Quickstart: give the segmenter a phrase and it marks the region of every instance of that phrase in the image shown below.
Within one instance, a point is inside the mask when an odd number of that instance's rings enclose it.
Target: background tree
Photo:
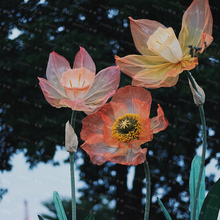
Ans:
[[[31,169],[41,162],[51,162],[58,165],[53,159],[56,149],[64,146],[64,126],[66,121],[70,119],[71,110],[65,108],[57,109],[50,106],[45,100],[39,88],[37,76],[44,77],[49,53],[55,51],[65,57],[72,63],[80,45],[84,47],[93,58],[98,71],[110,65],[114,65],[114,55],[116,54],[121,57],[130,54],[138,54],[133,43],[130,31],[128,16],[138,19],[145,18],[156,20],[167,26],[171,26],[177,34],[180,30],[183,12],[190,4],[192,0],[158,0],[116,1],[80,0],[68,1],[48,0],[42,1],[34,0],[24,1],[20,0],[10,1],[3,0],[0,12],[1,24],[1,52],[0,104],[0,130],[1,134],[0,143],[0,170],[7,171],[11,170],[10,157],[20,151],[24,152]],[[160,197],[173,218],[184,219],[189,218],[189,195],[188,184],[190,165],[197,149],[201,144],[201,129],[198,111],[193,102],[187,79],[183,72],[177,85],[171,88],[162,88],[151,91],[153,98],[152,112],[156,113],[157,102],[161,105],[170,124],[166,131],[161,132],[155,136],[153,141],[147,144],[148,152],[147,158],[149,162],[151,173],[152,194],[151,219],[159,219],[163,217],[156,203],[156,196]],[[87,188],[82,189],[83,195],[82,199],[93,200],[99,205],[104,198],[115,203],[115,219],[143,219],[144,189],[144,171],[142,165],[138,165],[135,169],[133,188],[129,190],[126,183],[129,167],[108,163],[101,166],[93,165],[86,154],[80,148],[76,156],[83,159],[84,163],[80,167],[80,177],[87,183]],[[208,130],[208,155],[206,159],[206,165],[215,157],[220,167],[218,150],[220,133],[219,119],[220,115],[219,95],[220,87],[219,60],[220,26],[217,17],[220,10],[220,2],[211,0],[210,4],[214,19],[214,25],[213,32],[214,40],[210,47],[199,57],[199,65],[192,72],[200,86],[205,90],[206,96],[205,108]],[[76,126],[78,137],[81,129],[81,119],[85,117],[84,112],[77,115]],[[129,85],[132,80],[122,73],[120,86]],[[19,36],[14,39],[8,38],[14,28],[21,31]],[[207,176],[207,191],[213,182],[213,176]]]

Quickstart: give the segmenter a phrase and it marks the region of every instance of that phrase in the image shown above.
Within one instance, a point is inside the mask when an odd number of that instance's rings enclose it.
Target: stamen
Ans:
[[[163,44],[158,41],[156,41],[156,42],[162,46],[162,45]]]
[[[78,87],[80,86],[81,74],[80,72],[79,74]]]
[[[85,83],[85,81],[84,79],[82,86],[83,87]]]
[[[72,83],[71,80],[69,80],[70,84],[71,88],[72,87]]]
[[[138,114],[128,113],[130,114],[126,114],[118,118],[113,125],[112,130],[112,136],[118,140],[120,142],[128,142],[134,140],[138,140],[139,138],[140,133],[142,129],[141,123],[141,119],[139,115]]]

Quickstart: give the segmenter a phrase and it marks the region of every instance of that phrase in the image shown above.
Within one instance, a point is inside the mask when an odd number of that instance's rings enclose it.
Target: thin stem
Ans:
[[[71,183],[71,188],[72,204],[72,220],[76,220],[76,205],[75,188],[75,183],[74,166],[74,155],[73,153],[69,153],[70,161],[70,167]],[[77,112],[76,111],[72,111],[71,120],[71,125],[74,129],[75,127],[76,116]]]
[[[150,172],[147,160],[143,163],[144,167],[146,180],[146,200],[145,209],[144,220],[148,220],[149,219],[150,207],[150,202],[151,198],[150,193],[151,195],[150,180]]]
[[[196,220],[196,212],[198,201],[198,199],[200,188],[202,176],[205,162],[205,156],[206,152],[207,138],[206,123],[204,110],[203,105],[198,105],[199,110],[200,114],[201,121],[203,134],[203,143],[202,152],[200,168],[199,173],[195,194],[194,202],[193,206],[193,210],[191,210],[193,213],[193,220]],[[187,71],[186,73],[188,78],[190,81],[193,87],[199,94],[202,97],[201,93],[199,92],[194,80],[190,72],[191,71]]]
[[[206,124],[205,115],[203,105],[199,105],[198,107],[199,107],[200,116],[202,125],[203,133],[203,143],[202,152],[200,168],[197,183],[195,194],[194,202],[193,207],[193,220],[196,220],[196,211],[198,200],[199,193],[201,181],[204,167],[205,161],[206,147],[207,143],[207,139]]]

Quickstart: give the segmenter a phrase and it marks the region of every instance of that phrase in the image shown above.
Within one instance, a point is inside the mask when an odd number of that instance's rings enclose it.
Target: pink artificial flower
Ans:
[[[108,161],[125,165],[137,165],[143,163],[146,159],[147,148],[141,148],[141,145],[153,139],[153,135],[165,129],[169,124],[164,115],[162,108],[159,106],[157,110],[158,115],[150,119],[149,117],[152,99],[149,91],[141,87],[124,86],[126,87],[118,89],[110,102],[106,104],[97,112],[89,115],[82,120],[82,124],[81,139],[86,142],[80,147],[90,155],[90,158],[94,164],[101,165],[105,162]]]
[[[68,62],[65,58],[54,52],[50,54],[48,63],[46,73],[47,80],[43,78],[39,78],[39,84],[48,103],[54,107],[58,108],[63,107],[68,107],[74,110],[79,111],[83,111],[87,114],[97,111],[116,91],[119,85],[120,77],[120,71],[118,67],[114,66],[109,67],[102,70],[95,76],[96,69],[95,65],[92,59],[88,53],[84,48],[80,47],[80,51],[76,55],[72,70]]]
[[[129,55],[122,58],[116,56],[116,64],[119,66],[120,70],[132,78],[132,85],[150,88],[169,87],[173,86],[178,82],[179,74],[186,70],[190,70],[194,68],[198,65],[198,59],[196,55],[198,52],[202,53],[211,43],[213,39],[212,32],[213,20],[208,0],[194,0],[184,14],[182,21],[182,27],[177,40],[175,33],[171,27],[167,28],[162,24],[156,21],[145,19],[135,20],[130,17],[130,24],[132,36],[137,50],[143,55]]]

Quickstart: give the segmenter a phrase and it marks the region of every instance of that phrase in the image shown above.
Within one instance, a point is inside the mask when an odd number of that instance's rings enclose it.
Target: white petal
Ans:
[[[65,127],[65,147],[68,152],[73,153],[77,151],[78,143],[78,139],[76,134],[74,130],[70,124],[68,120]]]

